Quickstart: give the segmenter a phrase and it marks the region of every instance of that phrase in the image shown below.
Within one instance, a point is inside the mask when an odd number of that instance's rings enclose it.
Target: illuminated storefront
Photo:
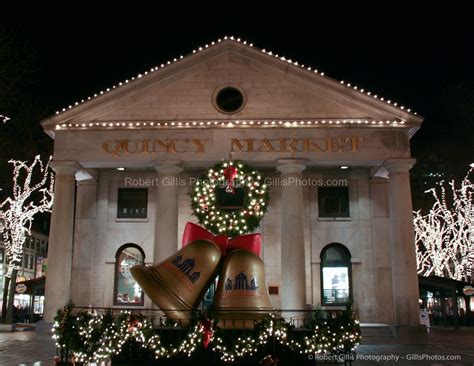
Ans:
[[[17,284],[33,282],[35,286],[34,292],[31,287],[25,286],[20,286],[21,291],[16,291],[14,299],[14,306],[23,313],[22,319],[34,319],[38,320],[42,315],[43,311],[44,295],[44,278],[47,265],[48,236],[37,231],[32,231],[32,234],[25,239],[23,257],[17,277]],[[0,240],[0,290],[3,294],[4,278],[4,274],[6,269],[5,254],[5,249],[3,246],[3,241]],[[33,297],[33,292],[37,296]]]

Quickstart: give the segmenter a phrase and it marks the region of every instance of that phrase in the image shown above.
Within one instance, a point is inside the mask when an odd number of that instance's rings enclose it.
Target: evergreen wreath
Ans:
[[[268,186],[263,182],[262,175],[256,169],[239,161],[226,161],[215,165],[199,178],[191,194],[193,211],[200,224],[215,234],[223,234],[233,237],[254,231],[259,225],[267,209],[269,199]],[[233,196],[242,198],[241,204],[235,207],[222,207],[218,196],[232,200]]]

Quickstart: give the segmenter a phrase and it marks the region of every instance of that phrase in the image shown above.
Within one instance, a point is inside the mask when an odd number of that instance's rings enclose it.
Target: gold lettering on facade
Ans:
[[[286,138],[272,139],[264,138],[260,139],[248,138],[244,139],[230,138],[230,152],[253,153],[282,153],[289,152],[293,153],[314,152],[358,152],[364,140],[362,137],[352,136],[342,136],[338,137],[314,138]],[[206,139],[143,139],[135,140],[131,139],[111,140],[105,140],[102,144],[102,150],[116,158],[124,154],[151,153],[205,153],[207,144],[210,141]]]
[[[232,137],[231,142],[231,152],[246,152],[253,151],[253,139],[248,139],[240,140]]]
[[[194,139],[190,140],[195,144],[196,149],[195,152],[198,153],[204,153],[205,151],[205,142],[206,144],[208,140]]]
[[[304,146],[303,141],[300,139],[292,138],[290,143],[289,146],[289,150],[292,152],[303,152]],[[300,145],[301,142],[301,147],[299,150],[298,147]]]
[[[324,149],[320,147],[318,143],[313,138],[303,139],[303,151],[310,152],[326,152],[327,150],[327,143],[324,148]]]
[[[164,141],[160,139],[157,139],[153,140],[153,152],[160,152],[175,153],[177,152],[176,148],[176,144],[177,140],[174,139],[170,140],[166,140]]]
[[[351,137],[351,151],[353,152],[357,152],[359,148],[359,143],[363,143],[363,137]]]
[[[276,152],[276,151],[271,142],[269,139],[263,138],[265,139],[260,140],[259,149],[258,147],[258,152]]]

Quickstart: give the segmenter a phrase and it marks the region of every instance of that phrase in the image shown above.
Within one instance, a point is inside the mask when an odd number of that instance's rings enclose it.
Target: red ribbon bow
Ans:
[[[213,339],[214,331],[212,327],[212,323],[210,320],[206,319],[201,321],[200,322],[200,331],[203,335],[203,345],[205,349],[207,349],[209,344]]]
[[[231,239],[224,235],[215,235],[206,229],[188,221],[185,228],[182,239],[182,248],[194,241],[199,240],[208,240],[217,244],[220,248],[224,256],[225,255],[232,250],[237,249],[243,249],[251,252],[259,256],[261,251],[261,234],[251,234],[239,236]]]
[[[228,167],[224,169],[224,175],[226,179],[227,185],[225,191],[232,194],[236,191],[233,185],[233,181],[237,174],[237,168],[231,165],[228,166]]]

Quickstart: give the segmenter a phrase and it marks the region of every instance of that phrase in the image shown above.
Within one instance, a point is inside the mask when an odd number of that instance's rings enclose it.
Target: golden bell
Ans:
[[[219,321],[219,326],[223,328],[252,328],[255,320],[258,320],[273,310],[270,300],[265,279],[264,270],[264,264],[260,257],[249,251],[237,249],[232,251],[226,256],[224,264],[219,275],[219,280],[216,293],[214,297],[213,308],[216,317]]]
[[[189,244],[170,257],[158,264],[146,267],[142,265],[135,266],[130,269],[131,274],[144,291],[150,298],[166,315],[170,319],[187,322],[191,317],[191,311],[200,301],[212,281],[215,277],[222,254],[220,249],[215,243],[205,240],[198,240]]]

